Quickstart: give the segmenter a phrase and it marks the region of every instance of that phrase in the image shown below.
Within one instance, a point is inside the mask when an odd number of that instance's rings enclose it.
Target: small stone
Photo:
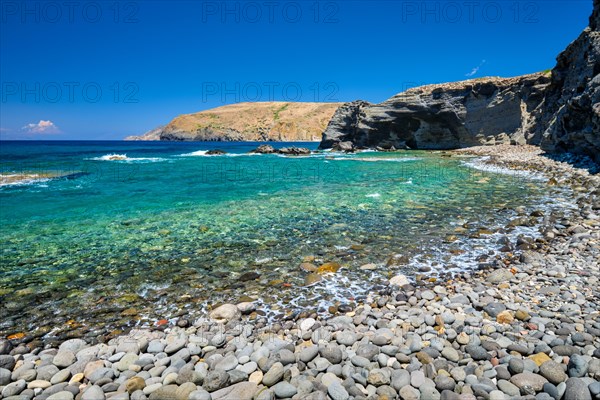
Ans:
[[[459,344],[463,345],[467,345],[469,343],[470,339],[468,335],[464,332],[462,332],[457,336],[456,340]]]
[[[206,391],[211,392],[218,390],[225,387],[229,382],[229,376],[226,371],[220,370],[215,370],[209,372],[204,380],[203,387]]]
[[[272,389],[276,396],[276,397],[281,398],[289,398],[293,396],[297,393],[297,389],[291,384],[287,382],[283,381],[282,381],[273,386]]]
[[[304,286],[310,286],[322,280],[322,276],[316,273],[310,273],[305,277],[304,282]]]
[[[62,350],[57,353],[53,360],[53,364],[58,367],[61,368],[69,367],[71,365],[76,362],[76,357],[74,353],[68,350]]]
[[[491,358],[490,356],[484,348],[480,346],[472,345],[468,345],[464,348],[470,356],[475,360],[477,361],[484,360]]]
[[[440,391],[447,390],[453,391],[456,385],[455,381],[451,378],[447,376],[443,375],[438,375],[435,379],[435,383],[436,389]]]
[[[543,387],[543,392],[548,394],[550,396],[555,400],[559,400],[560,398],[558,390],[556,386],[550,383],[545,383]]]
[[[391,385],[395,390],[399,391],[403,387],[410,385],[410,374],[407,370],[403,369],[394,369],[391,374]]]
[[[372,385],[378,387],[376,386],[388,385],[390,382],[391,377],[387,370],[379,369],[374,369],[369,372],[369,374],[367,380]]]
[[[588,364],[587,360],[578,354],[575,354],[570,357],[567,369],[568,376],[577,378],[582,377],[586,375],[588,368]]]
[[[25,380],[18,380],[20,381],[12,382],[10,383],[3,388],[2,389],[1,393],[2,397],[7,398],[13,396],[15,396],[19,394],[26,388],[27,384]]]
[[[222,359],[215,365],[215,369],[221,369],[225,371],[229,371],[235,369],[238,365],[239,364],[238,360],[236,356],[232,354],[230,354]]]
[[[339,378],[334,374],[330,372],[326,372],[321,378],[321,382],[325,387],[329,387],[332,383],[336,382],[341,383],[341,379]]]
[[[139,357],[137,354],[133,353],[128,353],[123,357],[122,357],[120,361],[114,365],[118,371],[124,371],[128,370],[130,365],[134,364],[138,359]],[[92,376],[97,370],[91,373]],[[101,369],[103,368],[99,368],[97,369]]]
[[[406,386],[402,388],[401,388],[399,392],[400,398],[403,400],[419,400],[420,398],[420,391],[410,386]]]
[[[71,376],[71,373],[69,369],[65,369],[61,370],[55,374],[54,374],[50,380],[51,384],[55,385],[59,383],[64,382]]]
[[[483,309],[490,317],[495,318],[502,312],[506,311],[506,306],[501,303],[493,302],[484,306]]]
[[[502,391],[496,390],[492,390],[489,394],[489,399],[492,400],[508,400],[508,397]]]
[[[300,323],[300,327],[301,331],[305,332],[309,332],[314,325],[315,325],[316,321],[314,318],[306,318]]]
[[[511,377],[510,382],[522,390],[526,387],[530,387],[536,392],[542,391],[544,383],[548,382],[547,379],[539,375],[529,372],[525,372],[518,374]]]
[[[487,276],[487,281],[491,283],[496,284],[502,283],[508,281],[513,278],[513,275],[511,271],[506,269],[497,269],[499,270],[495,270]]]
[[[157,340],[154,340],[149,343],[147,350],[148,353],[156,354],[162,352],[163,352],[165,346],[161,341]]]
[[[81,398],[81,400],[104,400],[105,398],[105,394],[101,387],[96,385],[91,385],[86,388],[83,392]]]
[[[146,385],[145,380],[138,376],[134,377],[133,377],[126,381],[125,386],[127,392],[131,394],[132,393],[138,390],[143,390]]]
[[[115,373],[114,369],[108,368],[99,368],[96,370],[90,375],[89,380],[92,384],[96,383],[98,381],[105,379],[111,379],[114,377]]]
[[[333,382],[327,389],[327,391],[332,400],[347,400],[349,399],[349,395],[347,391],[340,383],[336,382]]]
[[[369,361],[374,359],[376,355],[378,355],[380,351],[379,347],[369,343],[370,344],[364,344],[359,346],[356,351],[356,355],[360,357],[363,357]]]
[[[339,364],[342,360],[342,356],[343,358],[342,352],[340,348],[334,345],[327,345],[329,346],[322,347],[320,350],[320,354],[323,358],[327,359],[330,363],[335,364]]]
[[[421,293],[421,297],[424,299],[428,300],[432,300],[435,298],[435,294],[434,292],[430,290],[426,290]]]
[[[423,364],[429,364],[433,363],[433,359],[430,355],[423,351],[422,351],[415,353],[416,358]]]
[[[518,320],[522,321],[526,321],[530,319],[531,318],[528,312],[527,312],[524,310],[520,309],[516,311],[515,316]]]
[[[503,324],[509,324],[513,322],[514,318],[512,314],[509,310],[508,310],[501,312],[497,315],[496,320],[498,323]]]
[[[210,318],[217,320],[224,320],[228,321],[240,319],[241,314],[240,310],[235,305],[231,304],[223,304],[209,313]]]
[[[407,285],[411,284],[410,283],[408,279],[405,275],[397,275],[390,279],[390,285],[393,285],[401,287]]]
[[[263,378],[263,374],[262,371],[258,370],[249,375],[248,381],[258,384],[257,385],[261,383]]]
[[[336,335],[336,340],[339,344],[347,346],[352,346],[357,340],[357,335],[353,332],[349,330],[344,330],[346,331],[338,332]]]
[[[506,380],[499,380],[497,383],[498,388],[508,395],[513,397],[517,396],[521,393],[520,392],[519,388],[508,381]]]
[[[524,368],[525,368],[523,360],[519,358],[514,357],[509,360],[509,364],[508,367],[510,372],[514,375],[524,372]]]
[[[583,379],[575,377],[570,377],[566,382],[566,389],[564,395],[563,400],[593,400],[587,384]]]
[[[447,346],[442,350],[441,355],[448,360],[454,362],[458,362],[460,358],[458,351],[451,347]]]
[[[567,376],[563,369],[561,365],[552,360],[549,360],[540,365],[540,374],[553,384],[556,385],[567,380]]]
[[[299,357],[299,358],[302,362],[307,363],[311,361],[316,357],[319,352],[319,350],[318,346],[314,345],[303,348],[300,352]]]
[[[74,398],[74,394],[69,391],[60,391],[47,397],[47,400],[73,400]]]
[[[186,344],[186,338],[184,337],[177,337],[179,338],[175,338],[172,342],[168,343],[164,349],[164,352],[170,355],[175,353],[182,349]],[[119,361],[122,362],[123,360]]]
[[[200,388],[190,393],[189,396],[188,400],[212,400],[211,394],[206,391]]]
[[[51,386],[52,385],[50,382],[43,380],[35,380],[30,382],[29,382],[27,386],[28,389],[45,389]]]
[[[528,357],[529,359],[533,360],[538,367],[542,365],[544,363],[552,359],[546,354],[542,352],[539,353],[535,354]]]
[[[83,373],[78,373],[74,375],[73,375],[69,381],[69,385],[73,385],[81,382],[84,378],[85,374]],[[93,371],[92,371],[87,375],[90,376]]]
[[[151,393],[149,397],[150,400],[178,400],[177,391],[177,385],[167,385],[159,388]]]
[[[419,370],[411,372],[411,378],[410,382],[413,387],[418,388],[425,383],[425,376],[423,372]]]
[[[265,386],[269,387],[274,385],[280,381],[283,377],[284,371],[284,366],[278,362],[273,364],[266,374],[263,377],[262,382]]]
[[[574,354],[579,353],[579,349],[577,347],[568,345],[560,345],[552,347],[552,350],[557,354],[561,356],[569,356],[569,357]]]
[[[6,369],[10,371],[12,371],[13,370],[16,363],[15,359],[13,356],[9,355],[0,355],[0,368]]]

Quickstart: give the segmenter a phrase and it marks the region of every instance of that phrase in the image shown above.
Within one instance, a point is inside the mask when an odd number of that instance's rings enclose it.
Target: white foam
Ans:
[[[401,158],[388,158],[366,157],[332,157],[334,158],[327,158],[331,160],[342,161],[349,161],[372,162],[405,162],[418,161],[422,158],[407,157]]]
[[[540,174],[534,173],[529,171],[514,169],[503,167],[488,163],[490,159],[489,155],[472,160],[468,161],[462,161],[462,164],[471,168],[479,170],[485,172],[496,173],[506,175],[518,176],[538,180],[545,180],[544,176]]]
[[[88,160],[103,161],[124,162],[128,163],[143,162],[141,163],[148,162],[155,162],[166,161],[166,158],[154,157],[129,157],[125,154],[108,154],[99,157],[91,158]]]
[[[222,156],[229,157],[252,156],[260,156],[264,154],[258,153],[237,153],[215,154],[207,154],[209,150],[200,150],[189,153],[180,154],[179,157],[218,157]]]
[[[207,154],[208,150],[199,150],[189,153],[187,153],[179,155],[180,157],[184,157],[201,156],[208,156]]]
[[[224,154],[224,156],[231,157],[251,156],[261,156],[264,154],[260,153],[226,153],[228,154]]]
[[[381,197],[381,194],[377,193],[372,193],[374,194],[367,194],[366,197],[371,198],[377,198]]]

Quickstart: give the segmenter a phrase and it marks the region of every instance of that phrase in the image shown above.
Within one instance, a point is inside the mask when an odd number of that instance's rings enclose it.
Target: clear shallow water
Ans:
[[[35,336],[95,335],[184,315],[193,319],[218,302],[237,302],[245,296],[255,298],[267,318],[277,318],[305,308],[325,310],[329,304],[352,304],[370,289],[400,272],[414,277],[419,268],[439,276],[487,262],[497,256],[501,236],[536,235],[536,228],[519,228],[512,232],[500,231],[515,214],[516,206],[526,206],[529,211],[554,206],[552,189],[536,178],[475,169],[462,159],[444,157],[442,153],[412,152],[384,153],[366,152],[353,155],[322,153],[304,157],[243,154],[259,145],[248,143],[73,142],[0,142],[0,175],[23,174],[44,176],[44,180],[0,185],[0,330],[3,334],[24,331]],[[314,259],[313,263],[338,262],[343,268],[311,286],[304,286],[307,273],[299,267],[303,260]],[[222,156],[205,156],[204,151],[217,147],[233,154]],[[404,256],[402,265],[385,265],[395,253]],[[360,270],[361,264],[376,263],[375,270]],[[315,149],[317,144],[298,144]]]

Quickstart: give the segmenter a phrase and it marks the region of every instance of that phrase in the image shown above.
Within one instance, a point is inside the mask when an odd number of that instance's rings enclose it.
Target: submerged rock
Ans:
[[[305,148],[291,147],[285,147],[278,150],[277,153],[285,155],[308,155],[311,153],[309,149]]]
[[[270,145],[262,144],[263,145],[259,145],[256,149],[250,151],[250,153],[267,154],[271,154],[276,153],[276,151],[274,147]]]
[[[218,320],[224,320],[229,321],[239,319],[241,315],[241,313],[237,306],[232,304],[223,304],[214,310],[210,312],[210,318]]]

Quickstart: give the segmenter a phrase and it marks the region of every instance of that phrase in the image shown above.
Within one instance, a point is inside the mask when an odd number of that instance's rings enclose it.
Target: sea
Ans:
[[[307,147],[314,152],[306,157],[248,153],[262,143],[210,142],[40,141],[1,141],[0,146],[0,337],[21,332],[40,340],[61,340],[69,337],[106,338],[136,327],[151,327],[162,321],[203,318],[210,309],[221,303],[255,302],[256,310],[248,318],[269,322],[293,318],[306,310],[326,314],[355,307],[374,291],[384,290],[391,277],[402,274],[412,279],[446,280],[455,274],[495,264],[522,235],[534,239],[552,209],[569,207],[567,194],[548,184],[543,176],[488,166],[482,159],[439,152],[411,151],[385,152],[364,151],[352,154],[317,150],[317,143],[270,143],[275,147]],[[210,149],[223,149],[224,155],[207,155]],[[510,226],[510,221],[526,219],[526,225]]]

